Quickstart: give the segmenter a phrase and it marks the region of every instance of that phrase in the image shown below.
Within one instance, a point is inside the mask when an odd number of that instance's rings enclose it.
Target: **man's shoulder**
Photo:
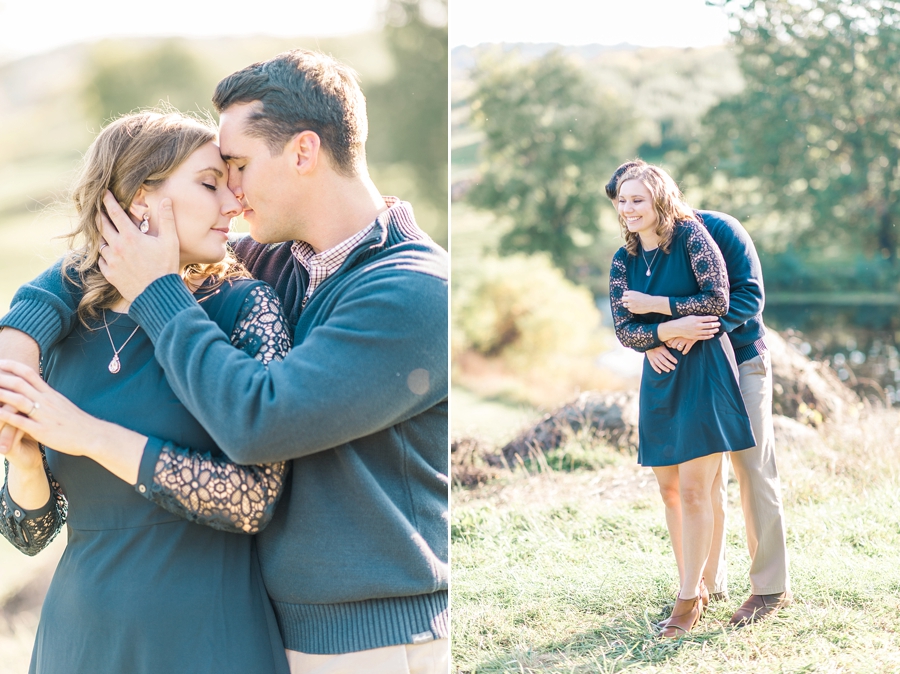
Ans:
[[[445,280],[448,280],[449,264],[449,257],[447,252],[429,239],[427,240],[403,241],[386,248],[363,263],[367,268],[367,272],[394,273],[414,273],[423,274]]]
[[[380,246],[374,246],[361,255],[361,264],[372,270],[421,273],[447,280],[449,271],[449,254],[435,242],[416,223],[411,204],[394,197],[383,197],[390,208],[379,215],[376,223],[381,241]]]
[[[707,210],[700,210],[696,211],[700,221],[710,232],[728,230],[740,236],[747,236],[746,230],[737,218],[729,214],[723,212]]]
[[[244,263],[246,266],[250,261],[255,262],[261,259],[286,255],[290,256],[291,241],[269,244],[260,243],[256,241],[248,234],[231,240],[230,243],[232,249]]]

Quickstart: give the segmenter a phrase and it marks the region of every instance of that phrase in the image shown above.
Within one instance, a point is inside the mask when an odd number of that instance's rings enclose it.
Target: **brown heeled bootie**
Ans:
[[[690,599],[683,599],[679,596],[676,600],[675,606],[673,607],[672,614],[668,620],[665,628],[660,634],[661,637],[668,638],[674,638],[682,636],[690,632],[699,621],[703,611],[703,606],[701,597],[699,595]]]

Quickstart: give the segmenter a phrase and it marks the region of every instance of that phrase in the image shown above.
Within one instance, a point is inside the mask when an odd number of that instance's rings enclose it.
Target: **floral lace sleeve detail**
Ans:
[[[292,345],[292,337],[279,299],[273,288],[267,284],[262,284],[253,288],[244,301],[237,323],[231,337],[232,344],[252,356],[266,365],[273,360],[281,361],[289,351]]]
[[[282,492],[290,467],[290,462],[254,465],[237,465],[225,456],[211,456],[166,443],[159,454],[154,471],[153,480],[144,495],[162,507],[186,519],[224,531],[254,534],[263,529],[271,519]],[[248,293],[231,336],[231,343],[266,365],[274,360],[282,360],[291,348],[292,338],[278,298],[270,286],[261,284]]]
[[[6,480],[0,493],[0,533],[14,546],[26,555],[34,556],[48,546],[60,531],[67,518],[68,503],[59,483],[54,478],[49,468],[44,448],[41,448],[44,469],[50,485],[51,495],[49,505],[36,511],[29,512],[19,508],[12,500],[8,491],[8,480],[9,464],[5,461]]]
[[[145,495],[152,501],[185,519],[224,531],[253,534],[258,533],[269,523],[282,493],[290,466],[287,462],[246,466],[234,464],[225,456],[211,456],[166,443],[157,460],[153,481]]]
[[[722,254],[709,233],[704,226],[691,222],[680,225],[689,228],[686,241],[687,248],[693,272],[700,289],[698,294],[685,297],[670,297],[669,302],[673,318],[690,315],[715,316],[725,316],[729,308],[729,285],[725,263]]]
[[[657,328],[656,324],[643,323],[636,320],[635,315],[625,308],[622,300],[624,292],[628,289],[625,259],[628,254],[624,246],[614,256],[610,273],[610,296],[611,310],[614,321],[616,336],[623,345],[639,352],[644,352],[661,344],[657,336]]]

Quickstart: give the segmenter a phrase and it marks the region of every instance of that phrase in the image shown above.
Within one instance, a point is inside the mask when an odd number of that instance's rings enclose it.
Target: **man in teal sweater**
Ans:
[[[220,147],[229,167],[228,184],[241,201],[252,238],[241,239],[234,248],[251,273],[276,287],[294,330],[294,348],[284,361],[265,368],[230,345],[229,338],[210,320],[178,276],[178,245],[171,205],[165,201],[156,215],[160,236],[143,236],[108,194],[101,270],[131,304],[130,313],[150,336],[173,389],[230,458],[242,464],[292,460],[292,478],[274,518],[258,539],[263,575],[279,621],[292,671],[446,672],[448,661],[448,625],[447,256],[416,225],[409,204],[379,195],[366,170],[364,144],[367,132],[365,104],[354,73],[329,57],[299,49],[246,68],[221,81],[212,100],[221,114]],[[0,355],[35,359],[32,339],[43,349],[70,331],[77,299],[68,295],[60,275],[51,270],[18,291],[0,334]],[[138,488],[150,479],[165,438],[151,438],[145,448]]]

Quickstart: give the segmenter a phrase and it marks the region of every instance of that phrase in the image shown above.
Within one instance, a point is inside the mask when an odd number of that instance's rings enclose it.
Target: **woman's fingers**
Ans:
[[[30,399],[24,395],[0,388],[0,403],[11,406],[20,414],[27,416],[35,409],[35,403]]]
[[[8,405],[0,408],[0,422],[4,423],[21,431],[30,435],[34,435],[39,426],[35,421],[26,416],[16,413],[14,409]],[[10,449],[6,448],[7,452]]]
[[[667,373],[673,371],[678,362],[676,357],[664,346],[660,346],[649,350],[646,354],[649,362],[651,366],[657,374]]]
[[[49,385],[44,382],[39,373],[29,366],[17,361],[5,360],[0,360],[0,371],[7,372],[17,376],[21,378],[39,392],[44,392],[50,389]]]
[[[0,370],[0,389],[21,395],[32,401],[37,400],[41,395],[39,391],[27,381],[23,378],[16,375],[5,373]]]

